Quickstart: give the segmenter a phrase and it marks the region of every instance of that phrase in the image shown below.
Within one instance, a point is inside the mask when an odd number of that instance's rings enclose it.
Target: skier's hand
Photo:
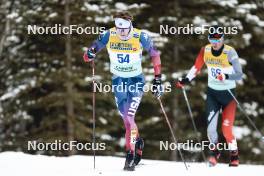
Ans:
[[[185,85],[190,83],[189,79],[186,77],[184,78],[179,78],[178,82],[176,83],[176,87],[179,88],[183,88],[184,86]]]
[[[90,48],[84,53],[83,58],[85,62],[89,62],[93,60],[96,56],[96,52],[95,48]]]
[[[155,78],[153,79],[152,94],[157,98],[159,98],[163,93],[163,88],[161,83],[162,83],[161,79],[161,75],[155,75]]]
[[[224,81],[224,80],[228,79],[228,75],[226,74],[221,73],[217,74],[217,76],[215,78],[220,81]]]

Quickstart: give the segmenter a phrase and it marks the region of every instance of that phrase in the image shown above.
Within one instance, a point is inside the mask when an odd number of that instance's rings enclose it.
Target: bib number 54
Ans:
[[[130,54],[117,54],[118,62],[121,63],[126,63],[124,62],[129,63],[130,60],[129,55]]]

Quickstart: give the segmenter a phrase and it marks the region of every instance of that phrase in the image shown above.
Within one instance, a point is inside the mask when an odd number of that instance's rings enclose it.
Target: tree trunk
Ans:
[[[176,131],[177,130],[179,126],[177,120],[180,114],[179,111],[179,105],[178,98],[175,91],[172,91],[171,94],[171,100],[172,102],[170,107],[172,115],[171,120],[173,130],[178,141],[180,138],[180,137]],[[177,65],[177,64],[179,57],[179,50],[177,42],[175,43],[174,44],[173,52],[174,60],[174,64],[172,65]],[[176,150],[172,150],[171,152],[170,159],[174,161],[177,161],[179,159],[178,155],[178,151]],[[172,73],[176,71],[176,68],[172,67],[170,70],[170,73]]]
[[[0,58],[1,58],[4,47],[4,43],[8,34],[9,34],[10,30],[10,18],[7,17],[12,11],[14,5],[14,1],[16,0],[12,0],[9,8],[6,12],[7,12],[6,15],[6,21],[4,25],[4,30],[1,37],[0,42]]]
[[[71,68],[72,70],[72,61],[71,63],[72,56],[71,39],[71,35],[67,33],[65,46],[66,50],[65,52],[66,56],[66,74],[67,78],[66,87],[67,94],[66,92],[67,97],[66,101],[67,125],[67,138],[69,142],[74,140],[74,113],[73,94],[73,85],[71,81],[71,77],[72,73]],[[70,18],[69,1],[71,0],[65,0],[65,26],[69,26],[70,24]],[[74,150],[69,150],[69,156],[77,152]]]

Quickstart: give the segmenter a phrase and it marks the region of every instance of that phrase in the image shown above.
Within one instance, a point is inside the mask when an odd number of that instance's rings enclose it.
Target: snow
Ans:
[[[121,137],[118,143],[120,147],[121,147],[125,146],[126,140],[123,136],[122,139]]]
[[[115,8],[119,10],[126,10],[124,11],[131,9],[136,9],[143,8],[147,7],[147,4],[143,3],[140,4],[140,5],[136,3],[129,5],[126,4],[121,2],[117,2],[115,5]]]
[[[206,20],[203,18],[199,16],[195,16],[193,20],[193,24],[200,26],[202,24],[207,24]]]
[[[258,16],[250,14],[247,14],[246,16],[246,20],[247,22],[251,22],[261,27],[264,27],[264,21],[262,20],[260,20],[260,18]]]
[[[250,33],[244,33],[246,34],[242,34],[242,37],[245,41],[245,45],[248,46],[250,45],[250,41],[252,37],[252,34]]]
[[[164,17],[159,17],[158,20],[160,23],[163,23],[165,20],[175,22],[178,20],[177,17],[171,16],[168,16]]]
[[[25,85],[21,85],[17,87],[18,88],[13,89],[0,97],[0,101],[2,101],[6,100],[10,98],[12,98],[19,94],[19,93],[27,88],[27,86]]]
[[[115,8],[119,10],[128,10],[128,8],[126,4],[119,2],[118,1],[115,5]]]
[[[89,76],[88,76],[83,79],[87,82],[89,82],[93,81],[93,77]],[[95,74],[94,79],[98,81],[102,80],[102,76],[98,75],[96,75]]]
[[[226,7],[227,6],[233,8],[235,8],[238,3],[238,1],[236,0],[212,0],[217,3],[221,6]]]
[[[101,117],[99,117],[99,121],[103,124],[106,125],[108,122],[105,118]]]
[[[49,14],[48,18],[53,18],[59,15],[58,14],[57,12],[52,12],[54,13]]]
[[[180,70],[182,71],[172,73],[171,76],[173,79],[178,79],[182,77],[183,77],[183,75],[187,74],[189,72],[189,68],[188,70]]]
[[[100,139],[105,140],[107,140],[110,141],[114,139],[108,134],[102,134],[101,136],[100,134]]]
[[[92,4],[85,2],[84,5],[87,9],[87,10],[92,11],[99,11],[100,9],[100,7],[98,5],[94,4]]]
[[[18,152],[2,152],[0,156],[1,175],[22,176],[74,176],[72,175],[81,176],[144,176],[149,175],[154,176],[158,176],[162,175],[167,176],[173,176],[177,175],[184,176],[207,176],[211,175],[216,176],[231,175],[246,175],[257,176],[264,172],[264,165],[246,165],[242,164],[238,167],[234,168],[230,168],[227,164],[219,164],[215,167],[211,168],[207,167],[204,163],[194,163],[188,162],[187,164],[189,168],[187,172],[182,162],[163,161],[155,160],[149,160],[143,159],[134,172],[123,171],[124,158],[118,157],[102,156],[96,157],[96,170],[93,169],[93,156],[83,156],[77,155],[69,157],[61,157],[37,155],[31,155]]]
[[[258,107],[258,103],[254,101],[251,103],[246,103],[248,102],[243,103],[244,108],[246,112],[248,115],[253,115],[251,116],[257,117],[258,115],[257,109]]]
[[[111,16],[107,16],[101,17],[97,16],[94,18],[95,22],[100,23],[107,23],[112,21],[112,17]]]
[[[9,42],[13,42],[18,43],[20,41],[18,37],[14,35],[10,35],[12,36],[8,36],[6,40]]]
[[[17,14],[19,13],[13,12],[9,14],[8,13],[7,18],[12,19],[16,18],[20,15]]]
[[[251,131],[247,126],[241,126],[243,127],[235,126],[233,127],[233,131],[234,133],[236,138],[239,139],[243,139],[243,137],[249,135]]]

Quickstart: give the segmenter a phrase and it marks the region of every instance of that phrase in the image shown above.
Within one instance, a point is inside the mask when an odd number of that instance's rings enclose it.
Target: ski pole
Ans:
[[[178,146],[178,143],[173,131],[167,115],[165,111],[164,107],[160,98],[161,97],[156,98],[158,99],[159,103],[165,118],[169,128],[174,141],[177,146]],[[183,162],[185,166],[186,170],[188,170],[188,168],[186,162],[180,149],[178,150],[180,155],[181,159]]]
[[[253,127],[261,136],[261,140],[264,141],[264,137],[261,132],[256,126],[252,119],[248,116],[244,109],[243,109],[238,101],[234,95],[229,88],[228,91],[233,98],[236,102],[238,107],[245,116],[249,121],[250,123]]]
[[[92,61],[92,76],[93,88],[92,103],[93,108],[92,112],[93,120],[93,131],[92,129],[93,133],[92,131],[93,139],[93,143],[95,146],[95,64],[93,59]],[[94,164],[93,162],[94,166],[94,170],[95,168],[95,150],[93,147],[93,153],[94,161],[93,160]]]
[[[195,123],[193,115],[190,104],[189,103],[188,97],[187,96],[186,91],[184,87],[182,87],[182,91],[184,95],[185,100],[188,108],[189,113],[192,123],[194,130],[197,135],[197,139],[199,143],[200,142],[201,143],[200,137]],[[207,165],[207,162],[205,154],[203,150],[202,149],[201,147],[202,156],[206,165]]]

